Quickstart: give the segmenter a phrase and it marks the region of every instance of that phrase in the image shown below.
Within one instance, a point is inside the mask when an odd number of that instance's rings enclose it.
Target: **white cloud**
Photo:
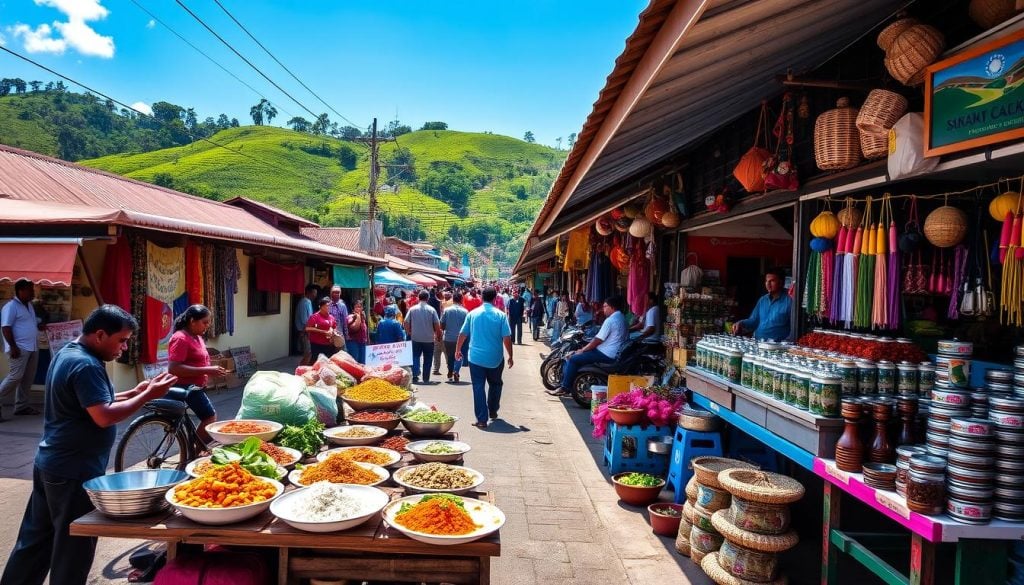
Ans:
[[[42,53],[63,54],[69,47],[83,55],[110,58],[114,55],[115,45],[112,37],[99,34],[87,22],[104,19],[110,12],[101,5],[101,0],[34,0],[37,5],[53,8],[67,16],[67,22],[54,21],[52,27],[48,24],[40,24],[33,29],[30,25],[19,23],[8,29],[14,38],[22,38],[25,50],[31,53]]]
[[[0,46],[5,45],[6,41],[6,38],[2,35],[4,34],[0,34]]]
[[[148,115],[152,115],[152,110],[150,106],[144,102],[138,101],[139,102],[132,103],[131,106],[134,109],[144,113]]]
[[[156,21],[153,19],[151,19],[147,22],[146,27],[148,29],[152,29],[156,26]]]

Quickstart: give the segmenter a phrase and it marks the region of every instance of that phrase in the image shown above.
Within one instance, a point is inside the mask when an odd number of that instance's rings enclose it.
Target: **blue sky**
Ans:
[[[415,128],[426,121],[441,120],[456,130],[487,131],[519,137],[530,129],[541,143],[554,145],[556,138],[578,132],[646,2],[634,0],[499,2],[422,1],[360,2],[341,0],[220,0],[223,5],[301,79],[343,115],[362,127],[376,115],[382,124],[396,117]],[[225,113],[249,124],[248,111],[261,98],[194,51],[129,0],[0,0],[0,42],[126,103],[165,101],[196,108],[200,118]],[[292,115],[312,117],[242,62],[172,0],[134,0],[278,105],[280,125]],[[329,110],[272,61],[210,0],[181,0],[301,103],[317,113]],[[49,74],[6,54],[0,54],[0,76],[50,80]]]

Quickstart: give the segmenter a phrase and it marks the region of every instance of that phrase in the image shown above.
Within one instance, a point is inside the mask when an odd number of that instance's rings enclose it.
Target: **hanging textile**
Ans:
[[[256,289],[265,292],[279,292],[297,294],[304,294],[305,271],[303,264],[278,264],[257,258],[255,262],[256,272]]]
[[[113,245],[108,246],[106,250],[103,271],[100,284],[100,291],[105,302],[119,306],[128,312],[132,312],[132,280],[133,276],[132,263],[132,247],[128,237],[121,235]]]
[[[185,248],[185,257],[186,287],[190,304],[203,304],[203,289],[202,284],[204,267],[201,258],[201,253],[200,246],[190,241]]]
[[[647,308],[647,297],[650,275],[650,262],[643,250],[643,240],[633,242],[631,248],[629,272],[627,290],[627,301],[632,312],[638,317],[644,314]]]
[[[216,331],[216,335],[220,335],[227,332],[226,321],[226,317],[228,310],[225,280],[222,276],[225,272],[225,265],[223,255],[220,248],[214,248],[213,253],[215,270],[214,271],[215,278],[214,283],[214,296],[216,304],[221,308],[213,317],[213,325]]]
[[[587,226],[577,229],[569,234],[568,241],[565,251],[564,267],[563,270],[568,273],[571,270],[582,270],[587,266],[590,249],[590,236],[591,228],[589,224]]]
[[[225,318],[224,329],[228,334],[233,335],[235,323],[234,304],[234,295],[238,293],[238,283],[241,278],[241,268],[237,258],[237,253],[235,249],[231,248],[219,248],[218,251],[220,255],[223,267],[221,272],[218,273],[222,275],[223,292],[225,299]]]
[[[148,279],[148,294],[153,297],[167,304],[173,303],[185,290],[185,261],[184,248],[177,247],[171,248],[164,248],[147,241]]]
[[[205,270],[202,276],[202,303],[210,309],[211,313],[211,326],[207,334],[208,337],[214,337],[219,335],[219,331],[215,328],[216,316],[221,312],[222,308],[217,302],[216,297],[217,279],[214,269],[215,263],[214,261],[215,253],[213,245],[209,244],[203,244],[200,248],[200,253],[202,265]]]
[[[130,310],[140,327],[140,332],[144,332],[146,324],[145,314],[148,284],[147,242],[140,236],[134,234],[127,236],[131,252],[131,261]],[[127,349],[118,361],[134,366],[140,362],[142,344],[140,340],[141,335],[134,335],[128,340]]]

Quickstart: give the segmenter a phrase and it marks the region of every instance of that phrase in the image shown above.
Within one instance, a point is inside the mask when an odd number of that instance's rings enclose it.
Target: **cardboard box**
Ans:
[[[608,392],[607,397],[609,400],[618,394],[630,391],[632,385],[643,387],[648,387],[654,383],[654,376],[640,376],[618,375],[609,375],[608,382]]]

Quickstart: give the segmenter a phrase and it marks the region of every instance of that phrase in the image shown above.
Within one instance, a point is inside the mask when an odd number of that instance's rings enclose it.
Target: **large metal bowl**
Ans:
[[[351,399],[343,395],[341,396],[344,402],[350,406],[353,410],[360,411],[370,409],[388,410],[393,411],[398,409],[407,403],[412,398],[410,393],[410,397],[405,399],[382,402],[370,402]]]
[[[414,435],[421,436],[434,437],[441,436],[450,431],[459,418],[453,416],[451,421],[440,423],[432,423],[411,421],[403,417],[401,420],[403,425]]]
[[[105,515],[117,518],[145,516],[155,514],[168,508],[168,503],[165,499],[165,495],[169,488],[190,478],[184,471],[176,470],[156,469],[158,470],[132,470],[102,476],[86,481],[83,487],[96,509]]]

